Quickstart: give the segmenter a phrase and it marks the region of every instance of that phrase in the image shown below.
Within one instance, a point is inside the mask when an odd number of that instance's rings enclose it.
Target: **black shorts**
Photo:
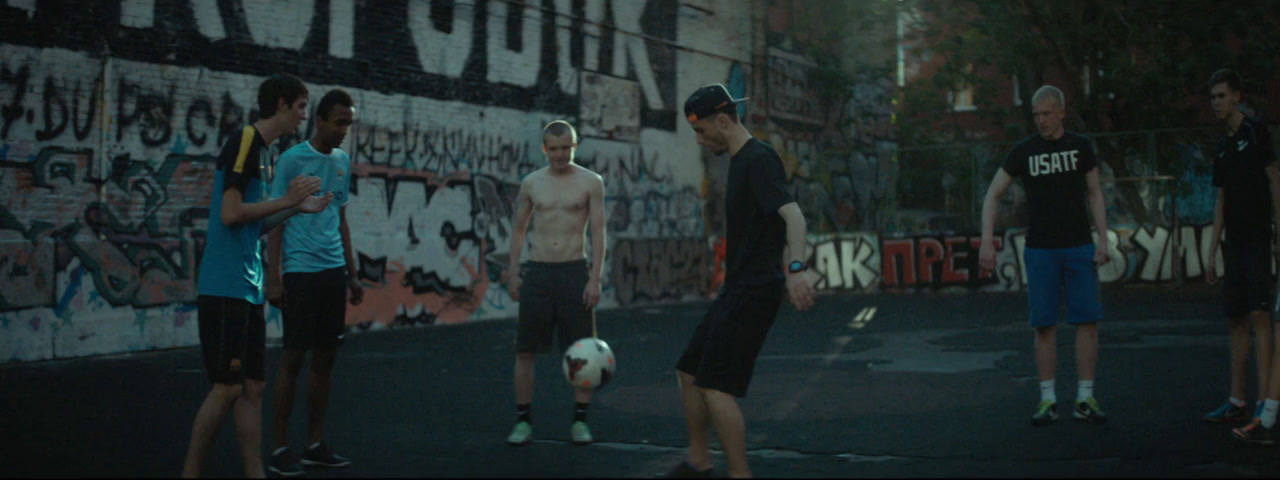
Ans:
[[[526,262],[521,270],[521,277],[518,327],[514,350],[518,353],[544,353],[550,350],[554,329],[558,342],[559,349],[562,353],[578,339],[595,336],[595,312],[593,308],[587,308],[583,301],[583,293],[589,278],[588,262],[584,259],[566,262]]]
[[[1252,245],[1227,246],[1223,249],[1224,261],[1223,296],[1225,312],[1229,318],[1241,317],[1252,311],[1271,312],[1273,305],[1275,282],[1271,272],[1272,257],[1270,246],[1266,244]]]
[[[740,398],[745,396],[753,373],[755,362],[780,307],[785,291],[781,282],[757,287],[726,287],[715,300],[697,328],[676,365],[676,370],[695,376],[694,384],[698,387],[720,391]]]
[[[347,280],[345,267],[338,267],[315,272],[284,273],[283,278],[287,306],[282,310],[283,324],[283,348],[287,350],[302,350],[335,348],[341,344],[346,330],[345,319],[347,297],[346,286]]]
[[[242,384],[245,379],[265,381],[264,355],[265,349],[265,322],[262,305],[235,298],[200,295],[198,299],[198,321],[200,342],[208,376],[213,383],[236,385]]]

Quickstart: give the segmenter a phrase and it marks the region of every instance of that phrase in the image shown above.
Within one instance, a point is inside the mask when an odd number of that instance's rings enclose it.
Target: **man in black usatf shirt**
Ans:
[[[1275,395],[1269,373],[1273,371],[1272,360],[1273,343],[1271,318],[1272,298],[1274,283],[1271,276],[1272,217],[1280,208],[1280,176],[1267,126],[1247,117],[1239,109],[1241,80],[1238,74],[1230,70],[1218,70],[1209,80],[1211,103],[1215,114],[1226,126],[1227,134],[1219,141],[1213,167],[1213,184],[1217,189],[1217,199],[1205,279],[1210,283],[1216,283],[1218,246],[1225,225],[1223,301],[1225,312],[1229,320],[1231,388],[1229,400],[1203,418],[1207,421],[1217,423],[1245,420],[1248,414],[1245,403],[1245,380],[1251,324],[1255,337],[1259,395],[1252,422],[1232,432],[1234,437],[1248,443],[1271,443],[1270,427],[1274,422],[1274,401],[1263,402]],[[1272,407],[1268,422],[1264,407],[1267,403]]]
[[[1105,423],[1106,418],[1093,394],[1098,347],[1097,322],[1102,317],[1097,267],[1109,261],[1105,206],[1098,179],[1097,159],[1089,139],[1064,130],[1065,102],[1063,93],[1055,87],[1046,85],[1037,90],[1032,99],[1033,113],[1039,133],[1026,138],[1013,147],[1001,169],[997,171],[984,201],[982,219],[982,240],[979,254],[980,268],[992,271],[996,265],[993,234],[997,204],[1014,177],[1021,177],[1026,192],[1029,222],[1024,259],[1031,326],[1035,328],[1035,354],[1040,383],[1041,400],[1032,419],[1033,425],[1045,425],[1057,418],[1055,381],[1056,367],[1056,330],[1061,302],[1065,299],[1068,323],[1076,326],[1076,358],[1079,387],[1073,415],[1080,420],[1096,424]],[[1095,244],[1090,234],[1090,213],[1100,241]]]

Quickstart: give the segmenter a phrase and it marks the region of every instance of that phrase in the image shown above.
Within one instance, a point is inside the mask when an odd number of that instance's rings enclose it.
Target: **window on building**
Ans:
[[[963,85],[960,91],[948,92],[948,100],[951,104],[954,111],[970,111],[977,110],[973,100],[974,87],[971,85]],[[965,73],[971,76],[972,72],[972,64],[965,66]]]
[[[1020,83],[1018,78],[1016,74],[1012,76],[1012,88],[1013,102],[1014,106],[1022,106],[1023,102],[1021,97],[1020,88]]]
[[[1082,84],[1085,97],[1086,96],[1090,95],[1091,91],[1089,65],[1085,64],[1082,68]]]

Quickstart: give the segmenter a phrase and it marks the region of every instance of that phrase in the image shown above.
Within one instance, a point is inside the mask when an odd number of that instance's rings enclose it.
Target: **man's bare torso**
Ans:
[[[532,207],[529,240],[529,260],[543,262],[563,262],[584,259],[586,255],[585,246],[586,226],[588,222],[590,191],[595,174],[582,167],[573,164],[571,173],[561,176],[553,175],[548,167],[531,173],[524,181]]]

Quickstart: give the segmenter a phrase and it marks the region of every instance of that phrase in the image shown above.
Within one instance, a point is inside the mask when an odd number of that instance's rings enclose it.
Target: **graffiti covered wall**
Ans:
[[[514,316],[516,309],[501,281],[510,253],[513,202],[523,177],[546,164],[540,150],[540,126],[557,117],[576,123],[582,136],[577,161],[605,178],[608,245],[602,309],[709,297],[723,280],[723,197],[728,158],[703,152],[681,116],[683,98],[699,86],[722,81],[735,96],[752,98],[739,109],[749,130],[778,149],[810,227],[811,261],[821,278],[818,289],[836,292],[1001,291],[1025,288],[1021,254],[1025,236],[1016,228],[1002,233],[996,271],[979,272],[974,235],[966,228],[936,229],[920,214],[922,227],[880,228],[905,222],[896,187],[904,169],[892,132],[892,79],[861,75],[848,103],[838,105],[814,99],[808,73],[816,64],[786,40],[785,2],[754,2],[760,13],[707,0],[378,1],[187,0],[0,1],[0,361],[46,359],[196,345],[195,281],[204,244],[215,153],[256,117],[256,87],[266,75],[282,71],[296,74],[309,84],[312,107],[328,88],[344,87],[355,97],[358,119],[344,145],[355,165],[347,213],[366,300],[346,313],[356,329],[445,324]],[[1108,233],[1114,261],[1101,271],[1105,283],[1153,283],[1202,278],[1208,249],[1203,188],[1196,217],[1177,229],[1116,223]],[[314,121],[270,146],[276,154],[305,139]],[[268,335],[279,335],[279,312],[268,314]],[[762,18],[766,39],[751,38]]]
[[[710,293],[711,249],[707,241],[701,152],[678,112],[685,94],[704,84],[722,80],[732,63],[749,63],[750,12],[716,9],[714,17],[671,1],[570,0],[445,2],[422,0],[376,2],[123,0],[100,2],[0,2],[0,360],[33,360],[194,345],[196,281],[207,223],[214,154],[243,125],[257,119],[255,90],[266,74],[292,72],[309,84],[312,106],[328,88],[345,87],[356,100],[358,119],[344,146],[354,160],[352,194],[347,212],[367,299],[347,312],[350,326],[451,323],[513,316],[516,310],[500,280],[510,251],[512,203],[522,177],[546,164],[539,147],[541,125],[564,117],[580,127],[579,163],[605,177],[609,246],[603,307],[704,297]],[[284,137],[271,146],[275,154],[305,139],[311,120],[301,133]],[[279,335],[278,311],[269,315],[269,335]]]
[[[993,271],[982,271],[978,266],[979,235],[921,235],[905,237],[884,237],[867,231],[808,236],[811,252],[810,263],[819,276],[817,290],[856,293],[940,291],[949,292],[994,291],[1017,291],[1026,288],[1024,257],[1026,229],[1011,229],[996,236],[996,265]],[[1212,225],[1183,225],[1176,232],[1162,226],[1110,228],[1107,234],[1110,262],[1099,268],[1099,281],[1105,285],[1134,284],[1167,284],[1178,280],[1177,269],[1185,282],[1203,281],[1209,258]],[[1222,251],[1216,254],[1215,272],[1220,276],[1223,272]]]

